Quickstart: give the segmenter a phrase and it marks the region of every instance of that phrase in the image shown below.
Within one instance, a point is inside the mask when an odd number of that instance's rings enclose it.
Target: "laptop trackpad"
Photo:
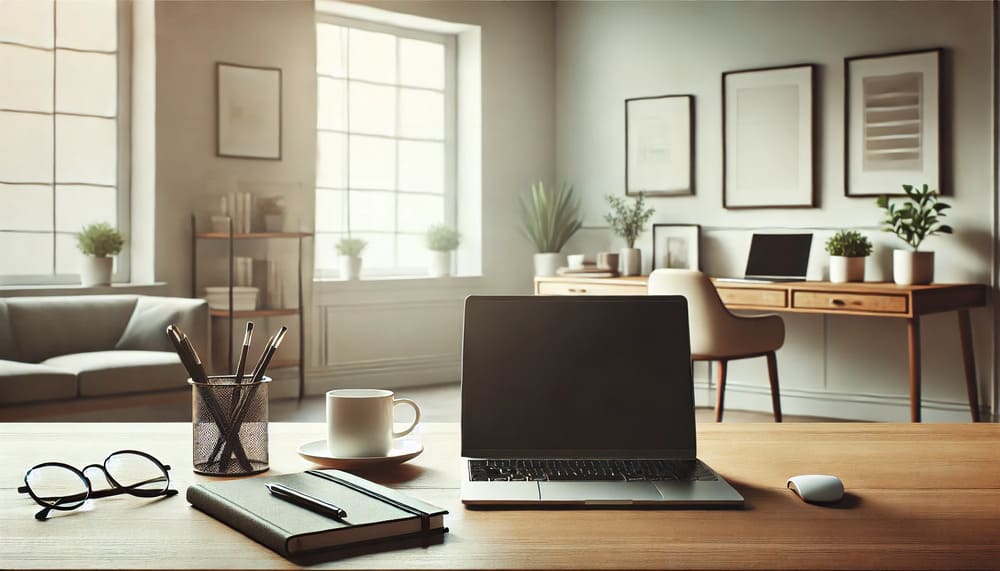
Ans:
[[[603,482],[599,481],[585,482],[547,482],[539,482],[540,499],[544,501],[654,501],[663,499],[653,483],[643,481],[627,482]]]

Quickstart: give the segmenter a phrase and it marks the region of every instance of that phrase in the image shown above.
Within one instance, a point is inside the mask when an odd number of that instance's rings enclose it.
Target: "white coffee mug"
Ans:
[[[420,419],[420,409],[414,401],[402,398],[394,398],[393,391],[377,389],[340,389],[327,391],[326,398],[327,438],[328,453],[333,457],[346,458],[378,457],[384,456],[391,450],[393,439],[407,435],[414,429]],[[399,432],[393,432],[393,417],[394,407],[399,404],[406,404],[413,408],[415,416],[410,426]]]

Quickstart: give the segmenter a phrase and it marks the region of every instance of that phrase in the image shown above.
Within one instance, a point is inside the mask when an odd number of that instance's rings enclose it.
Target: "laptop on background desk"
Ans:
[[[491,506],[532,505],[743,505],[743,497],[713,470],[696,458],[696,437],[687,304],[682,296],[469,296],[465,302],[461,397],[462,502],[468,505]]]
[[[812,234],[760,234],[755,233],[752,237],[744,278],[716,278],[716,281],[726,282],[763,283],[806,281],[807,272],[812,239]]]

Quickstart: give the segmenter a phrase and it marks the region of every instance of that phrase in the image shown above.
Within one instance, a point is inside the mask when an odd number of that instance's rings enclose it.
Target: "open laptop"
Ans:
[[[742,505],[743,497],[711,468],[696,459],[696,438],[687,303],[682,296],[471,296],[465,300],[461,398],[462,502],[470,506],[497,506],[561,504],[585,506],[628,505]]]
[[[717,278],[717,281],[732,282],[753,282],[760,283],[806,281],[807,271],[812,240],[812,234],[755,234],[752,237],[744,278]]]

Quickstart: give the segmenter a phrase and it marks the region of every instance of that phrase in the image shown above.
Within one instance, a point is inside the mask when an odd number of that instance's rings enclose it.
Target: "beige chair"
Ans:
[[[711,281],[703,273],[691,270],[671,269],[661,269],[653,271],[648,280],[648,293],[652,295],[682,295],[687,299],[688,305],[692,360],[697,361],[719,361],[715,420],[720,423],[723,415],[725,386],[728,361],[763,356],[767,359],[774,417],[776,422],[781,422],[782,418],[775,351],[784,344],[784,322],[778,315],[768,315],[745,317],[732,314],[724,305]]]

